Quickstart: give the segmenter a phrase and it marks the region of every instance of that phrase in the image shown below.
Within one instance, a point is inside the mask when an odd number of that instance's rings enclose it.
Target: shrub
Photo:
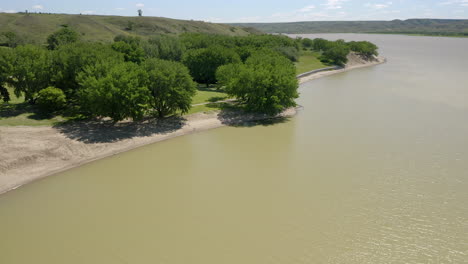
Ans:
[[[50,113],[55,112],[64,108],[66,104],[66,97],[63,91],[57,88],[53,87],[48,87],[38,92],[38,97],[36,102],[39,108],[44,111]]]

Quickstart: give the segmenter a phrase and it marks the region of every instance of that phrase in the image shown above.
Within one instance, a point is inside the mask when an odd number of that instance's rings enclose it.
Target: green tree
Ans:
[[[183,62],[189,69],[191,75],[195,81],[206,84],[208,87],[210,83],[211,84],[216,83],[216,71],[218,67],[227,64],[234,63],[238,63],[241,61],[238,54],[234,50],[226,48],[219,46],[212,46],[214,47],[190,50],[184,55]]]
[[[54,87],[48,87],[38,92],[37,104],[39,108],[48,113],[52,113],[62,109],[65,107],[66,103],[66,97],[62,90]]]
[[[136,64],[127,62],[116,64],[105,63],[99,63],[93,66],[88,66],[79,76],[80,83],[82,87],[78,93],[81,109],[91,116],[102,116],[109,117],[115,122],[131,117],[135,120],[143,118],[149,107],[150,92],[147,86],[148,76],[144,69]]]
[[[145,52],[141,46],[141,39],[137,37],[128,36],[124,36],[120,35],[115,38],[112,47],[114,50],[119,52],[123,54],[126,61],[137,63],[141,63],[145,58]]]
[[[21,44],[25,41],[14,32],[10,31],[9,31],[1,33],[3,34],[0,35],[3,36],[4,41],[1,42],[5,42],[1,44],[12,48],[16,47]]]
[[[12,63],[14,66],[11,72],[11,78],[9,78],[9,83],[14,87],[15,95],[19,96],[24,93],[25,100],[34,104],[37,97],[37,92],[47,87],[51,78],[50,67],[50,56],[47,50],[31,45],[26,45],[24,46],[18,46],[15,50],[14,58]]]
[[[217,72],[218,78],[225,87],[225,91],[229,94],[238,98],[240,102],[245,104],[247,110],[271,114],[276,114],[289,107],[296,106],[295,100],[298,96],[298,83],[295,77],[295,68],[292,62],[282,56],[261,52],[251,56],[244,64],[231,64],[220,67]]]
[[[176,62],[154,59],[150,59],[144,62],[143,66],[148,75],[148,88],[152,97],[150,101],[151,105],[157,112],[160,117],[175,113],[177,111],[184,113],[188,112],[191,106],[192,98],[195,94],[196,90],[196,84],[193,82],[188,70],[183,64]]]
[[[313,48],[314,42],[312,39],[307,38],[303,38],[302,40],[301,38],[302,46],[305,48]]]
[[[1,99],[5,102],[9,102],[10,100],[10,95],[5,85],[9,82],[11,74],[12,74],[14,57],[13,50],[9,48],[0,47],[0,99]]]
[[[77,42],[79,39],[79,34],[75,31],[68,27],[65,27],[61,29],[52,34],[47,38],[48,48],[48,49],[53,50],[57,48],[58,46],[71,43]]]
[[[321,57],[321,60],[326,63],[331,63],[340,66],[344,66],[347,62],[348,61],[347,56],[350,52],[349,48],[345,45],[334,45],[333,47],[328,49],[324,51]]]
[[[115,51],[107,44],[79,42],[60,46],[59,48],[52,52],[52,70],[53,74],[52,79],[52,84],[64,91],[69,99],[74,99],[76,91],[78,90],[80,86],[77,79],[78,74],[83,71],[86,67],[106,61],[113,64],[122,62],[124,61],[123,54]]]
[[[354,42],[356,41],[352,41],[347,44],[351,51],[353,51],[367,58],[370,58],[374,56],[378,56],[378,47],[374,44],[370,42],[366,41],[362,41]]]
[[[159,35],[151,38],[147,41],[157,49],[158,57],[159,58],[164,60],[181,61],[182,57],[184,53],[185,49],[184,45],[178,37],[163,35]]]

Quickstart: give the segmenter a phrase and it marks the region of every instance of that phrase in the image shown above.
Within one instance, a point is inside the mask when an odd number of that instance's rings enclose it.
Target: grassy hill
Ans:
[[[267,33],[330,33],[375,33],[398,34],[412,34],[431,35],[454,36],[468,36],[468,20],[442,19],[410,19],[406,20],[378,21],[323,21],[303,22],[281,23],[237,23],[229,25],[255,28]]]
[[[29,43],[44,43],[48,35],[59,29],[63,25],[67,25],[79,32],[84,40],[101,41],[111,41],[116,35],[123,34],[131,34],[138,35],[143,37],[158,34],[178,34],[186,32],[196,32],[231,35],[246,35],[250,33],[254,33],[259,31],[241,28],[236,26],[195,21],[180,20],[158,17],[134,17],[112,16],[80,15],[56,14],[14,14],[0,13],[0,33],[10,31],[14,32]]]

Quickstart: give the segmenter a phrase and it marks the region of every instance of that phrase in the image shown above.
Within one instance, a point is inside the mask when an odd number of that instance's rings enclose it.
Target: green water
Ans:
[[[299,102],[304,108],[296,117],[280,124],[239,128],[227,127],[173,139],[92,163],[28,185],[0,196],[0,264],[149,263],[171,264],[350,263],[468,263],[468,63],[468,39],[374,35],[320,35],[327,38],[366,39],[376,42],[389,60],[387,64],[345,73],[302,84]]]

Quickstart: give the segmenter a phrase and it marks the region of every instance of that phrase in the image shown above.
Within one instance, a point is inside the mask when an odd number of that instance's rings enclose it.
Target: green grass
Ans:
[[[318,69],[328,67],[328,65],[323,64],[318,58],[320,54],[316,52],[308,51],[303,51],[303,52],[300,57],[298,62],[295,63],[296,67],[296,73],[299,74]]]
[[[113,40],[115,36],[120,34],[127,35],[137,35],[143,37],[159,34],[180,34],[186,32],[194,32],[229,35],[246,35],[259,32],[252,29],[246,29],[230,25],[212,23],[190,20],[180,20],[158,17],[135,17],[113,16],[83,15],[57,14],[16,14],[0,13],[0,25],[2,25],[0,32],[11,31],[15,33],[28,43],[43,44],[46,42],[47,36],[60,29],[62,25],[67,25],[73,29],[80,33],[82,39],[86,41],[94,41],[109,42]],[[134,24],[133,29],[128,31],[129,22]]]
[[[207,112],[221,110],[222,106],[225,103],[210,103],[210,104],[195,106],[191,108],[187,114],[191,114],[203,112]]]
[[[204,88],[206,87],[198,87],[197,94],[193,97],[192,104],[198,104],[208,102],[214,102],[228,99],[230,97],[225,93],[221,91],[217,90],[216,91],[216,87]]]

